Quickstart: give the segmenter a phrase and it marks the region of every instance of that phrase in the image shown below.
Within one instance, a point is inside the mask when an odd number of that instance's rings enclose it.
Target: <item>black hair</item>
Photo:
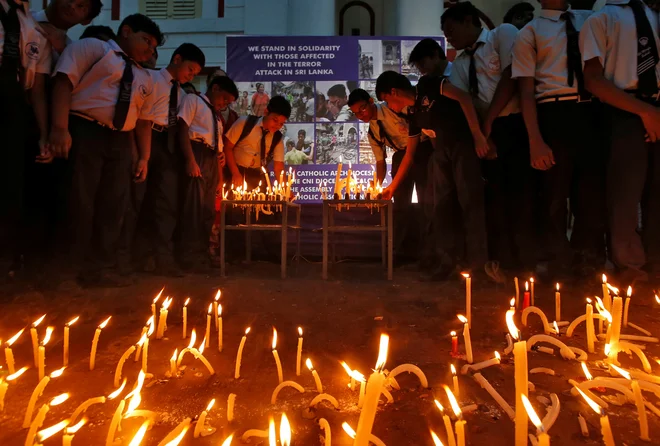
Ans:
[[[191,43],[182,43],[174,52],[170,61],[170,64],[175,56],[179,55],[183,61],[189,61],[197,63],[203,69],[205,65],[205,56],[203,52],[200,48],[195,45]]]
[[[133,14],[126,17],[121,23],[118,29],[118,35],[121,35],[121,30],[124,26],[128,26],[133,32],[144,32],[155,38],[157,42],[157,46],[161,46],[164,42],[164,36],[158,25],[150,18],[142,14]]]
[[[92,25],[85,27],[79,39],[90,38],[95,38],[106,41],[109,40],[116,40],[116,35],[110,27],[101,25]]]
[[[405,75],[392,71],[384,71],[378,78],[376,84],[376,95],[379,100],[382,100],[382,95],[390,93],[392,89],[397,89],[407,91],[415,91],[409,79]]]
[[[256,86],[256,90],[258,91],[260,87],[264,86],[265,89],[265,87],[263,83],[257,83]]]
[[[306,136],[306,130],[302,129],[301,128],[298,132],[298,136],[300,136],[302,134]]]
[[[348,106],[351,107],[355,104],[362,101],[369,102],[371,97],[367,91],[358,87],[357,89],[353,90],[349,96],[348,101]]]
[[[533,12],[535,9],[533,5],[529,3],[525,2],[521,2],[514,5],[507,11],[503,19],[503,23],[511,24],[514,18],[527,12]]]
[[[234,97],[235,101],[238,97],[238,90],[236,85],[233,80],[228,77],[222,76],[216,76],[211,82],[208,87],[209,92],[213,86],[218,86],[219,89],[226,92],[230,94]]]
[[[573,9],[580,10],[592,10],[596,1],[597,0],[569,0],[569,3]]]
[[[462,1],[446,9],[441,18],[441,26],[443,26],[447,20],[453,20],[459,22],[465,21],[468,17],[472,17],[472,24],[477,27],[482,27],[481,23],[479,11],[470,1]]]
[[[327,100],[325,95],[323,93],[317,92],[316,96],[316,100],[319,101],[325,101]]]
[[[433,39],[429,38],[425,38],[418,43],[414,48],[410,54],[408,62],[409,64],[413,64],[419,62],[428,57],[433,57],[437,53],[440,59],[444,60],[446,59],[446,55],[443,49],[437,41]]]
[[[290,146],[291,146],[295,147],[296,143],[292,140],[291,139],[287,140],[287,144],[286,142],[287,147]]]
[[[268,113],[273,113],[278,114],[284,116],[289,120],[291,113],[291,106],[289,102],[284,97],[280,96],[273,96],[270,100],[267,106]]]
[[[327,97],[332,96],[343,98],[347,97],[347,95],[346,86],[342,84],[336,84],[329,89],[327,93]]]
[[[89,11],[87,18],[87,20],[92,20],[98,16],[102,10],[103,4],[100,0],[90,0],[90,4]]]
[[[218,76],[228,76],[227,74],[222,68],[218,67],[219,68],[213,68],[207,76],[206,82],[208,86],[214,78]],[[223,75],[219,74],[215,74],[219,71],[223,71],[221,72],[225,74]]]

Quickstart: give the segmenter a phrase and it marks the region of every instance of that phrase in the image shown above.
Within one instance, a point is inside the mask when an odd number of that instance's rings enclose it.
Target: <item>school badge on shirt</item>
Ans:
[[[25,47],[25,53],[27,57],[33,60],[39,60],[40,50],[38,45],[37,42],[28,42]]]

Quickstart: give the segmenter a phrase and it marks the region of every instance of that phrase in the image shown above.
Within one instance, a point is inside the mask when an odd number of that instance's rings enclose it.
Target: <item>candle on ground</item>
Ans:
[[[4,411],[4,399],[8,389],[9,382],[15,380],[23,374],[29,367],[24,367],[13,374],[6,376],[4,379],[0,378],[0,412]]]
[[[466,280],[466,317],[468,321],[468,325],[471,329],[471,278],[469,274],[465,273],[461,274]]]
[[[602,276],[602,288],[603,300],[608,302],[609,298],[609,291],[607,281],[607,277],[604,273]],[[603,325],[604,322],[601,320],[599,320],[599,334],[603,334],[604,330]],[[606,308],[609,312],[609,306],[606,306]]]
[[[156,305],[162,295],[162,294],[164,290],[164,286],[152,302],[151,308],[152,316],[155,324],[156,318]]]
[[[456,358],[459,354],[458,349],[458,339],[457,334],[455,331],[451,331],[453,332],[450,332],[451,338],[451,356]]]
[[[63,366],[68,366],[69,358],[69,348],[70,328],[73,324],[79,320],[79,316],[78,316],[66,323],[64,327],[63,352]]]
[[[529,400],[527,396],[523,395],[522,400],[524,406],[527,412],[529,418],[536,427],[540,432],[537,438],[538,442],[538,446],[550,446],[550,441],[549,436],[546,432],[543,424],[536,413]]]
[[[474,373],[473,377],[477,383],[479,383],[482,388],[486,390],[489,394],[498,404],[504,410],[511,420],[515,420],[515,413],[511,407],[483,376],[479,373]]]
[[[314,369],[311,361],[309,357],[306,360],[306,364],[307,368],[311,371],[314,378],[315,383],[317,392],[319,393],[323,393],[323,389],[321,381],[319,376],[316,370]]]
[[[42,430],[38,432],[36,436],[38,444],[38,446],[41,446],[42,443],[48,439],[66,428],[69,424],[70,420],[66,419],[48,428]]]
[[[71,446],[75,434],[86,424],[88,420],[87,418],[83,418],[75,425],[64,429],[63,441],[62,446]]]
[[[198,438],[201,434],[203,437],[203,432],[205,429],[206,418],[211,410],[215,403],[215,399],[212,399],[207,406],[205,410],[201,413],[197,422],[195,426],[194,433],[194,438]]]
[[[640,386],[638,380],[633,380],[629,372],[613,364],[609,365],[619,374],[631,382],[631,387],[638,412],[638,417],[640,429],[640,438],[644,441],[650,441],[648,423],[645,405]]]
[[[298,331],[299,335],[297,349],[296,370],[296,376],[300,376],[301,372],[301,368],[303,339],[303,331],[301,327],[298,327]]]
[[[125,362],[136,349],[136,346],[133,345],[128,348],[121,357],[117,365],[114,378],[114,387],[117,388],[120,386],[121,379],[123,366]]]
[[[344,422],[343,424],[342,422],[342,427],[345,432],[350,438],[355,439],[356,437],[356,433],[353,429],[348,423]],[[373,444],[375,446],[385,446],[385,444],[378,438],[375,435],[371,434],[369,439],[369,443]],[[356,444],[354,441],[354,445]]]
[[[217,311],[218,315],[217,319],[218,335],[218,351],[221,352],[223,351],[223,330],[222,309],[222,305],[218,303],[218,309]]]
[[[455,397],[447,386],[443,386],[444,389],[448,397],[451,406],[457,418],[455,425],[456,437],[457,446],[466,446],[465,426],[466,422],[463,418],[461,409]]]
[[[278,353],[276,349],[277,343],[277,332],[275,328],[273,328],[272,351],[272,353],[274,357],[277,369],[278,379],[278,384],[281,384],[283,381],[283,373],[280,359]]]
[[[555,299],[555,321],[561,322],[561,297],[559,289],[559,285],[557,282],[556,286]]]
[[[93,371],[95,367],[95,361],[97,349],[98,344],[101,332],[109,322],[112,316],[110,316],[98,326],[95,332],[92,344],[90,356],[90,371]]]
[[[586,311],[586,320],[587,342],[587,347],[588,353],[595,353],[595,335],[596,337],[593,315],[593,307],[591,299],[587,298]],[[601,322],[603,320],[598,320]]]
[[[513,320],[514,312],[508,311],[506,315],[506,321],[512,338],[517,341],[514,345],[515,387],[516,394],[515,415],[515,446],[526,446],[527,442],[528,420],[526,412],[522,402],[522,396],[528,396],[528,376],[527,353],[527,341],[519,341],[520,337],[520,333]]]
[[[510,310],[515,311],[517,303],[517,299],[515,298],[511,298],[510,303]]]
[[[381,393],[386,379],[383,370],[386,362],[389,343],[389,336],[382,334],[380,340],[380,344],[378,360],[373,374],[369,378],[366,389],[366,393],[362,410],[360,414],[354,446],[368,446]]]
[[[224,442],[220,445],[223,446],[231,446],[231,445],[233,438],[233,434],[232,434],[224,440]]]
[[[55,406],[61,404],[69,398],[69,393],[65,393],[57,396],[41,407],[30,426],[25,442],[25,446],[30,446],[34,445],[37,433],[40,427],[42,426],[46,416],[49,411],[51,406]]]
[[[163,303],[160,310],[159,317],[158,325],[156,333],[156,339],[162,339],[167,328],[167,324],[168,308],[172,302],[172,298],[168,297]]]
[[[451,372],[453,376],[453,382],[454,394],[458,397],[460,397],[460,392],[457,374],[454,364],[451,364]]]
[[[518,306],[520,301],[519,294],[519,281],[518,277],[515,277],[514,279],[516,294],[515,300],[517,308]]]
[[[443,444],[437,435],[432,431],[431,432],[432,439],[434,443],[434,446],[444,446]]]
[[[26,411],[24,418],[22,428],[29,428],[32,420],[32,417],[37,400],[43,393],[50,380],[58,377],[62,375],[64,368],[54,371],[50,376],[43,377],[35,388],[31,395]]]
[[[149,333],[153,333],[154,320],[153,316],[151,316],[143,328],[140,337],[140,339],[145,336]],[[140,359],[140,357],[142,350],[142,342],[139,342],[135,345],[137,345],[136,353],[134,359],[135,363],[136,362]],[[151,326],[151,331],[150,329]]]
[[[236,396],[238,395],[231,393],[228,398],[227,419],[228,422],[232,422],[234,419],[234,412]]]
[[[460,373],[464,375],[469,371],[477,371],[489,367],[501,364],[501,356],[496,350],[492,359],[475,364],[471,365],[468,364],[464,365]]]
[[[633,289],[629,285],[627,292],[627,296],[625,300],[624,310],[623,317],[623,325],[624,327],[628,327],[628,315],[629,311],[630,301],[632,295]]]
[[[170,374],[172,378],[173,378],[177,377],[178,371],[176,362],[178,354],[178,349],[175,349],[173,355],[170,359]]]
[[[45,376],[45,347],[50,340],[53,332],[55,328],[50,326],[46,328],[46,333],[43,340],[40,344],[38,348],[38,376],[41,381]]]
[[[218,320],[219,315],[218,310],[219,300],[221,296],[221,290],[218,290],[215,296],[213,303],[213,315],[215,322],[215,327],[217,331],[219,327],[218,322]]]
[[[283,413],[281,418],[280,427],[280,442],[281,446],[291,446],[291,439],[292,435],[291,431],[291,427],[286,414]]]
[[[600,415],[601,433],[605,446],[615,446],[615,444],[608,416],[605,413],[603,409],[586,395],[582,390],[577,387],[575,387],[580,394],[585,400],[588,404],[596,413]]]
[[[24,331],[24,329],[22,329],[17,333],[5,343],[5,358],[8,369],[9,374],[12,374],[16,373],[14,356],[11,347],[18,339]]]
[[[534,306],[535,306],[535,281],[533,277],[529,279],[531,286],[531,305]]]
[[[35,367],[39,366],[38,365],[38,352],[39,342],[38,337],[37,328],[45,318],[46,314],[45,314],[33,322],[30,329],[30,333],[31,337],[33,350],[34,362]]]
[[[325,418],[321,418],[318,422],[321,429],[324,433],[324,445],[326,445],[330,446],[332,443],[331,429],[329,424],[327,420]]]
[[[435,400],[435,403],[442,415],[448,439],[448,446],[456,446],[456,442],[453,427],[450,419],[448,415],[446,415],[443,407],[438,400]]]
[[[523,305],[522,309],[524,310],[525,309],[531,305],[531,301],[529,289],[529,282],[525,282],[525,290],[523,298]]]
[[[207,312],[206,330],[205,335],[205,346],[206,348],[210,347],[210,331],[211,327],[212,309],[212,304],[209,304],[209,306]]]
[[[128,446],[139,446],[144,438],[146,432],[151,424],[149,420],[146,420],[140,427]]]
[[[148,356],[149,344],[150,340],[149,337],[153,334],[155,329],[154,324],[150,324],[149,328],[145,336],[141,339],[142,343],[141,345],[143,350],[142,355],[142,364],[141,371],[146,374],[148,367]]]
[[[182,339],[186,339],[187,337],[187,307],[190,301],[190,298],[187,298],[184,304],[182,312],[182,325],[183,323],[182,332]]]
[[[612,322],[608,330],[610,333],[610,338],[608,344],[610,344],[610,352],[608,356],[611,360],[615,360],[618,354],[619,348],[618,344],[620,339],[623,307],[623,301],[621,297],[615,296],[612,302],[612,308],[611,312]]]
[[[250,330],[249,326],[245,331],[245,335],[242,338],[239,347],[236,360],[235,371],[235,376],[234,374],[235,379],[239,379],[240,377],[240,370],[243,350],[247,339],[247,335],[249,334]]]
[[[464,324],[463,334],[466,352],[466,359],[469,364],[473,364],[473,355],[471,341],[469,324],[467,318],[462,315],[457,315],[458,319]]]

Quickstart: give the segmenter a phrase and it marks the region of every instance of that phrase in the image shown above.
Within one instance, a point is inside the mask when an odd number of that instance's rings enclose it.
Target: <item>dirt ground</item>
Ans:
[[[231,432],[240,437],[246,429],[267,429],[269,415],[278,419],[285,411],[294,430],[294,446],[322,445],[317,419],[326,418],[332,426],[332,445],[352,445],[340,426],[346,420],[356,429],[358,420],[357,394],[347,389],[348,377],[339,364],[342,360],[368,376],[376,363],[379,334],[390,334],[390,346],[386,369],[409,362],[420,367],[428,378],[431,389],[422,389],[415,375],[399,375],[400,390],[393,390],[394,404],[381,404],[372,432],[389,446],[432,445],[429,430],[433,429],[447,445],[443,421],[433,402],[434,397],[450,407],[441,385],[451,384],[450,363],[460,368],[465,362],[450,357],[450,330],[463,331],[455,314],[464,312],[464,283],[457,278],[445,283],[422,283],[415,272],[396,270],[394,282],[386,282],[378,265],[342,264],[331,281],[321,281],[319,264],[304,264],[285,281],[279,279],[279,265],[258,263],[230,268],[228,279],[202,275],[166,280],[144,274],[132,288],[81,290],[69,292],[11,286],[0,290],[0,338],[5,340],[46,312],[39,336],[47,325],[57,327],[46,351],[47,373],[62,367],[62,324],[80,314],[80,321],[71,328],[71,363],[62,376],[51,381],[36,407],[63,392],[71,392],[71,399],[49,411],[45,427],[66,419],[83,400],[112,393],[114,370],[121,354],[138,340],[143,325],[151,314],[150,303],[162,286],[174,300],[168,316],[166,339],[151,341],[149,348],[149,372],[155,375],[143,391],[141,408],[157,412],[158,420],[141,444],[156,445],[183,419],[197,417],[213,397],[217,401],[207,420],[218,431],[209,437],[194,439],[190,430],[182,445],[219,445]],[[571,396],[567,380],[583,377],[579,363],[537,352],[529,352],[529,367],[551,367],[557,375],[529,375],[537,390],[529,396],[541,417],[546,413],[537,397],[557,393],[561,401],[561,413],[550,431],[552,444],[571,445],[602,444],[598,418],[584,403]],[[514,290],[513,281],[504,288],[474,282],[472,337],[476,363],[505,350],[505,312]],[[182,340],[181,307],[186,297],[191,297],[187,323],[203,337],[207,309],[218,287],[223,291],[224,351],[219,354],[214,328],[211,347],[204,353],[217,372],[212,376],[189,355],[184,361],[186,368],[181,378],[168,380],[165,376],[173,350],[185,347],[189,340]],[[513,446],[514,425],[486,392],[467,375],[459,377],[461,405],[478,404],[477,411],[467,414],[467,445]],[[0,416],[0,445],[23,445],[27,431],[20,427],[30,395],[37,383],[37,372],[33,365],[29,334],[24,334],[13,347],[17,367],[32,366],[21,378],[10,384]],[[298,325],[304,328],[304,358],[310,356],[327,392],[339,400],[339,411],[324,403],[310,414],[304,410],[316,394],[312,374],[304,368],[301,377],[294,376]],[[119,399],[92,406],[87,412],[89,423],[75,436],[74,445],[102,445]],[[650,444],[640,441],[635,405],[610,405],[608,411],[617,445]],[[655,303],[651,289],[638,288],[631,302],[630,321],[660,335],[660,305]],[[584,313],[585,296],[599,295],[602,289],[596,277],[592,283],[562,284],[563,319],[571,320]],[[514,368],[511,356],[481,372],[511,405],[514,401]],[[279,331],[278,351],[284,368],[284,378],[297,381],[306,389],[304,394],[285,389],[274,406],[269,402],[278,379],[270,347],[273,326]],[[554,283],[536,283],[536,303],[554,320]],[[112,314],[111,321],[101,334],[95,371],[89,372],[90,345],[96,325]],[[232,379],[238,345],[246,327],[252,327],[244,351],[240,380]],[[136,419],[123,421],[122,444],[127,446],[142,421]],[[134,385],[141,364],[129,360],[123,369],[130,389]],[[652,444],[660,443],[660,420],[648,411]],[[646,352],[656,373],[660,373],[658,344],[647,344]],[[586,350],[584,324],[566,343]],[[234,423],[226,422],[228,394],[237,393]],[[524,338],[543,331],[539,319],[533,316],[523,332]],[[607,374],[597,366],[602,353],[589,356],[588,364],[595,376]],[[583,438],[576,419],[581,412],[589,424],[590,436]],[[624,366],[642,368],[638,360],[620,356]],[[43,443],[47,446],[61,444],[61,433]],[[655,405],[660,402],[651,392],[644,396]],[[252,439],[250,444],[267,444],[267,440]],[[624,333],[637,334],[631,329],[624,329]],[[232,444],[244,444],[237,438]]]

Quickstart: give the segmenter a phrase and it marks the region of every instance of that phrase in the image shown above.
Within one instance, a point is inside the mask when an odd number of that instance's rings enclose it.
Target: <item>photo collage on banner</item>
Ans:
[[[350,165],[358,180],[366,184],[372,177],[376,161],[368,140],[369,124],[358,121],[347,105],[349,94],[358,87],[367,90],[376,101],[375,90],[377,77],[384,71],[392,70],[407,75],[414,85],[419,78],[419,73],[406,63],[411,51],[423,37],[374,38],[341,36],[327,37],[269,37],[233,36],[227,38],[227,71],[237,85],[240,97],[232,106],[240,116],[252,115],[263,116],[269,100],[275,96],[284,96],[292,106],[291,117],[282,130],[285,149],[285,165],[295,170],[297,179],[293,189],[299,196],[300,202],[317,202],[321,200],[320,188],[324,187],[332,194],[338,163],[342,163],[342,178]],[[445,45],[443,38],[436,38],[444,49]],[[392,149],[388,149],[388,164],[391,160]],[[391,180],[388,169],[387,185]]]

